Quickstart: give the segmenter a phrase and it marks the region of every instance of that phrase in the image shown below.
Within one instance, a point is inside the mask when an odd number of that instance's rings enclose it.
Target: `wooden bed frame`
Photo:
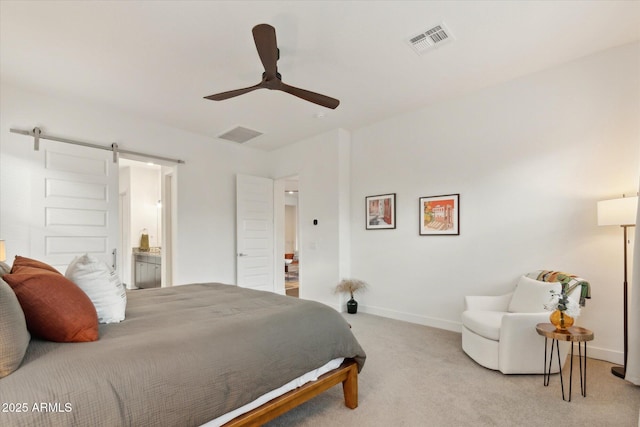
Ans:
[[[316,381],[312,381],[300,387],[270,401],[253,410],[239,416],[225,424],[223,427],[237,427],[260,426],[309,400],[341,382],[343,386],[344,400],[346,406],[351,409],[355,409],[358,405],[358,371],[356,362],[353,360],[345,360],[341,366],[320,376]]]

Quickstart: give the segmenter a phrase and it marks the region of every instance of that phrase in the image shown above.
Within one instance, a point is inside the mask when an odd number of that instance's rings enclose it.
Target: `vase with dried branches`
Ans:
[[[367,286],[367,283],[361,280],[357,279],[342,279],[335,289],[335,293],[349,293],[350,299],[347,303],[347,312],[351,314],[357,313],[358,304],[354,297],[354,293],[366,290]]]

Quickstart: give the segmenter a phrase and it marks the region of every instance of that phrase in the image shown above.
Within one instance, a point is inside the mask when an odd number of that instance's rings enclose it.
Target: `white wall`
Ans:
[[[285,204],[285,253],[295,253],[297,245],[297,238],[296,234],[297,226],[297,205]]]
[[[72,99],[40,93],[1,83],[0,95],[0,234],[7,242],[8,260],[17,254],[29,256],[28,226],[22,220],[25,212],[29,212],[31,190],[28,169],[22,159],[26,150],[32,150],[32,140],[27,137],[10,133],[9,128],[30,129],[37,126],[54,135],[106,145],[116,141],[121,148],[185,160],[186,164],[177,166],[175,179],[177,184],[176,200],[178,211],[174,230],[175,244],[173,284],[213,281],[235,284],[235,174],[240,173],[267,176],[267,166],[265,153],[172,128],[121,112]]]
[[[160,234],[161,236],[161,210],[158,206],[157,202],[161,199],[160,184],[161,180],[160,169],[151,169],[129,166],[130,185],[129,189],[131,197],[131,229],[130,231],[132,247],[139,247],[141,234],[145,228],[149,238],[149,246],[156,247],[161,245]],[[131,253],[132,248],[123,248],[127,253]]]
[[[340,296],[333,295],[333,289],[345,273],[342,258],[349,259],[349,251],[345,249],[345,244],[341,234],[346,226],[345,217],[341,212],[348,212],[349,206],[341,196],[340,184],[349,179],[348,165],[341,160],[341,154],[349,149],[350,136],[348,132],[343,130],[335,130],[269,153],[273,178],[279,178],[297,175],[299,183],[298,214],[299,222],[300,297],[323,302],[336,308],[340,308]],[[318,219],[318,225],[313,224],[314,219]]]
[[[459,331],[464,295],[500,294],[511,290],[520,274],[539,269],[554,269],[576,274],[592,282],[592,296],[577,323],[596,332],[590,355],[622,362],[622,231],[615,227],[596,226],[596,201],[636,193],[640,168],[640,45],[634,44],[606,51],[565,65],[496,86],[465,97],[380,122],[353,132],[351,157],[352,275],[370,283],[370,290],[358,297],[363,311]],[[418,197],[460,193],[460,236],[420,236],[418,232]],[[397,192],[397,230],[364,230],[364,196]]]

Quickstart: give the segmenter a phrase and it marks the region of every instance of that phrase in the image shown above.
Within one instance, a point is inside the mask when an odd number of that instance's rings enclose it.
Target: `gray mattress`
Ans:
[[[20,369],[0,380],[0,426],[197,426],[239,407],[303,374],[339,357],[355,358],[361,370],[366,356],[343,317],[328,306],[319,303],[221,284],[193,284],[182,286],[134,291],[129,293],[125,320],[119,324],[100,325],[100,340],[89,343],[56,343],[32,339]]]

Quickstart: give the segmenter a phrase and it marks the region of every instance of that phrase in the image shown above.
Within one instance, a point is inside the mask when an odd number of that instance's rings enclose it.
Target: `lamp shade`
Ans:
[[[638,208],[638,196],[634,197],[627,197],[609,200],[599,201],[597,204],[598,226],[617,225],[635,225]]]
[[[0,240],[0,262],[2,262],[6,261],[5,240]]]

